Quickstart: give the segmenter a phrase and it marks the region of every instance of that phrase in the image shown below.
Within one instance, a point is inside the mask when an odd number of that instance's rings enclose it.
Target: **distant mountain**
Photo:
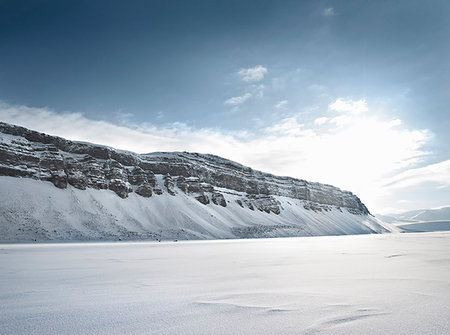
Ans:
[[[407,211],[399,214],[391,215],[384,215],[376,214],[376,217],[384,222],[394,225],[404,231],[409,232],[419,232],[442,231],[450,231],[450,206],[444,206],[438,208]]]
[[[396,216],[397,218],[405,220],[421,221],[442,220],[450,220],[450,206],[445,206],[439,208],[427,209],[415,210],[402,213]]]
[[[326,235],[389,232],[390,228],[372,216],[357,196],[332,186],[288,177],[274,176],[213,155],[182,152],[137,154],[94,144],[71,141],[0,122],[0,241],[153,239],[199,239]]]

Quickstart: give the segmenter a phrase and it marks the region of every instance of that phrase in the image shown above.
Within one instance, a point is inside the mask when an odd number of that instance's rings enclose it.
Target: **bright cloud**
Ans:
[[[253,94],[247,93],[244,94],[240,96],[232,97],[226,100],[224,103],[226,105],[234,106],[239,105],[243,103],[249,99],[252,95]]]
[[[318,119],[317,117],[314,121],[315,124],[318,125],[322,125],[326,123],[329,119],[328,117],[319,117]]]
[[[360,114],[361,113],[366,112],[368,111],[368,107],[366,101],[363,99],[355,101],[351,100],[346,100],[339,98],[334,102],[330,104],[329,104],[328,108],[330,111],[334,111],[342,113]]]
[[[279,136],[296,136],[307,135],[308,130],[303,129],[304,125],[299,123],[295,117],[290,117],[292,118],[286,118],[282,120],[278,123],[272,126],[265,129],[268,133]]]
[[[439,188],[443,188],[450,185],[450,159],[442,162],[425,166],[420,168],[410,169],[395,176],[387,182],[385,186],[389,188],[397,188],[408,187],[416,185],[421,183],[430,182],[439,183]]]
[[[349,124],[353,122],[354,118],[348,115],[339,115],[341,116],[337,116],[330,119],[329,122],[335,125],[336,126],[343,126],[347,124]]]
[[[262,80],[266,74],[268,69],[260,65],[254,67],[250,68],[240,69],[238,72],[238,74],[243,81],[248,82],[257,82]]]
[[[354,192],[372,209],[378,205],[388,182],[392,185],[405,185],[416,178],[443,182],[449,179],[449,160],[436,167],[431,166],[426,169],[417,169],[418,163],[422,163],[427,154],[423,147],[427,142],[431,135],[427,130],[410,129],[402,125],[400,120],[386,120],[378,118],[370,113],[352,113],[347,115],[347,120],[339,126],[324,117],[319,117],[313,122],[302,122],[295,116],[283,119],[269,126],[264,125],[258,130],[243,134],[229,132],[219,129],[196,129],[181,123],[158,126],[147,124],[136,126],[117,125],[107,121],[91,120],[79,113],[58,113],[45,108],[33,108],[0,104],[0,119],[4,121],[73,140],[84,141],[107,145],[117,148],[142,153],[157,151],[190,151],[215,154],[267,172],[331,184]],[[346,103],[329,104],[335,106],[343,105],[358,109],[366,109],[366,103],[340,100]]]

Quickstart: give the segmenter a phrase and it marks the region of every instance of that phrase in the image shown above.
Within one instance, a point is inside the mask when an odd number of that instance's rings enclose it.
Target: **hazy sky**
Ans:
[[[138,152],[183,150],[217,154],[264,171],[332,184],[357,193],[373,213],[450,205],[450,1],[147,1],[0,1],[0,119],[71,139],[89,141]]]

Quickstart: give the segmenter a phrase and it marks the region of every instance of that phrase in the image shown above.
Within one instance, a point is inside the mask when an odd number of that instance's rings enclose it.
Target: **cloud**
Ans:
[[[260,65],[251,68],[239,69],[238,74],[243,81],[246,82],[257,82],[262,80],[267,73],[267,68],[264,67]]]
[[[332,7],[327,7],[329,8],[324,8],[323,13],[324,16],[333,16],[335,15],[334,8]]]
[[[283,119],[279,122],[272,126],[266,128],[265,130],[269,133],[275,134],[278,136],[297,136],[306,135],[307,130],[303,130],[304,125],[299,123],[295,117],[289,117],[291,118],[287,118]]]
[[[390,184],[391,190],[416,180],[448,181],[448,161],[436,167],[423,168],[417,169],[418,163],[422,164],[428,153],[423,148],[432,134],[428,131],[423,129],[409,129],[397,119],[381,119],[370,113],[345,114],[347,120],[339,126],[329,120],[323,128],[326,117],[320,117],[310,123],[301,121],[301,115],[284,118],[268,126],[265,120],[254,120],[259,129],[231,132],[223,129],[197,128],[181,123],[175,123],[158,126],[151,124],[128,125],[90,119],[80,113],[59,113],[47,108],[33,108],[25,106],[16,106],[0,103],[0,120],[73,140],[92,142],[140,153],[159,151],[190,151],[215,154],[238,162],[256,169],[280,175],[284,175],[331,184],[351,191],[358,195],[371,209],[379,205],[387,188],[382,185]],[[355,104],[346,102],[353,108]]]
[[[277,109],[280,109],[284,107],[288,102],[287,100],[283,100],[281,101],[280,101],[273,106]]]
[[[249,93],[246,93],[240,96],[232,97],[226,100],[224,103],[226,105],[234,106],[239,105],[243,103],[247,100],[253,95]]]
[[[227,147],[235,142],[234,135],[229,135],[210,129],[194,129],[183,123],[173,123],[158,127],[151,124],[130,125],[114,124],[108,121],[89,119],[80,113],[59,113],[47,108],[32,108],[25,106],[13,106],[0,102],[0,120],[6,122],[23,126],[35,130],[77,141],[83,141],[106,145],[119,149],[142,153],[158,151],[182,151],[213,152],[211,146],[223,147],[225,142]]]
[[[334,111],[344,113],[359,114],[368,111],[368,107],[366,102],[365,99],[354,101],[350,99],[346,100],[339,98],[334,102],[330,104],[329,104],[328,108],[330,111]]]
[[[326,123],[329,119],[328,117],[318,117],[320,118],[316,118],[314,121],[314,124],[318,125],[322,125]]]
[[[446,160],[441,162],[425,166],[425,167],[410,169],[398,174],[388,181],[384,186],[390,188],[400,188],[409,187],[423,183],[428,182],[440,183],[439,188],[443,188],[450,185],[450,160]]]
[[[329,122],[337,126],[344,126],[344,125],[352,123],[354,119],[352,116],[346,115],[339,115],[341,116],[337,116],[330,119]]]

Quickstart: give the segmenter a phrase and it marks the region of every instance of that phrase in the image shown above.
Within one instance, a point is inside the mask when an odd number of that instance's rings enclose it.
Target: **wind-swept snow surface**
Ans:
[[[266,334],[449,334],[450,268],[450,233],[438,232],[419,234],[397,234],[207,241],[167,242],[50,244],[26,245],[0,244],[0,329],[3,334]]]

